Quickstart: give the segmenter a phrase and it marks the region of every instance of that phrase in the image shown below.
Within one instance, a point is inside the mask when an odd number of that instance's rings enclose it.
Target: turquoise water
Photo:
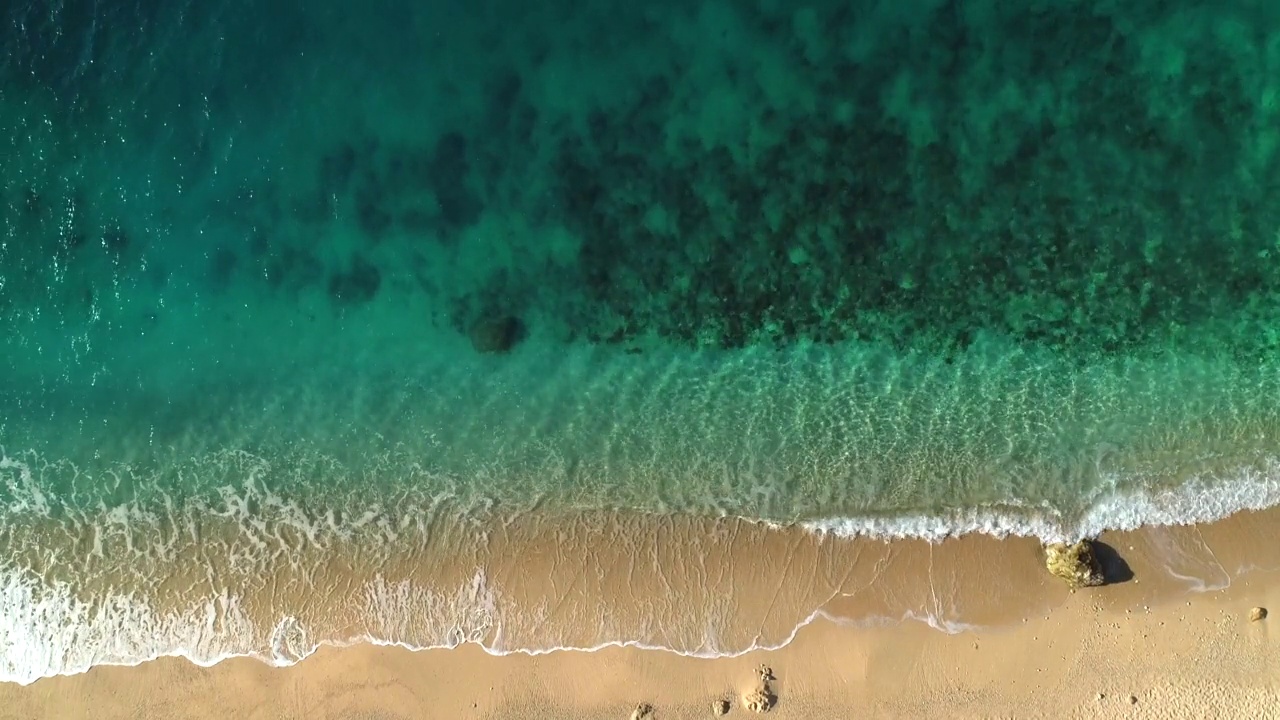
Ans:
[[[365,577],[410,560],[469,565],[462,587],[417,578],[406,586],[448,609],[411,638],[389,621],[360,637],[421,646],[487,637],[473,617],[502,615],[483,580],[493,556],[469,554],[514,518],[592,512],[748,518],[824,531],[937,538],[972,531],[1072,538],[1108,529],[1203,520],[1278,502],[1280,245],[1280,9],[1238,0],[1207,11],[1192,3],[985,2],[679,3],[107,3],[72,1],[7,6],[0,29],[0,527],[1,677],[20,680],[175,652],[203,662],[246,652],[288,663],[330,637],[278,604],[249,613],[255,578],[305,564],[304,587],[340,556],[375,547]],[[689,643],[618,625],[586,643],[629,642],[686,650]],[[155,599],[152,584],[192,571],[204,579]],[[554,631],[524,645],[508,627],[503,651],[556,646]],[[221,624],[200,625],[208,597]]]

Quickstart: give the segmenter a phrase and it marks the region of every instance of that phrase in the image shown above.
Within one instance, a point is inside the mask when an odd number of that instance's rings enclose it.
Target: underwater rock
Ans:
[[[723,716],[729,713],[730,707],[729,701],[724,699],[718,699],[712,702],[712,711],[715,716]]]
[[[639,703],[631,715],[631,720],[649,720],[654,717],[654,710],[653,706],[647,703]]]
[[[526,333],[524,324],[519,318],[507,315],[483,317],[471,326],[468,335],[475,350],[480,353],[499,354],[508,352],[524,338]]]
[[[1066,581],[1070,588],[1098,586],[1105,584],[1103,568],[1094,551],[1093,542],[1089,540],[1080,540],[1074,544],[1052,543],[1045,546],[1046,566],[1050,573]]]
[[[1251,622],[1257,622],[1266,619],[1268,612],[1266,608],[1260,607],[1253,607],[1248,615]]]

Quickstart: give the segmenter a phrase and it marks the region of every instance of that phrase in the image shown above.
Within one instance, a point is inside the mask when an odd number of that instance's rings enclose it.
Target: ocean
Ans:
[[[1150,524],[1187,524],[1280,503],[1280,122],[1280,8],[1267,3],[897,0],[890,2],[519,2],[18,0],[0,12],[0,681],[20,682],[172,654],[206,665],[239,654],[290,665],[324,644],[371,642],[426,648],[476,642],[497,653],[626,644],[713,656],[784,643],[820,601],[743,630],[722,568],[682,566],[736,541],[715,529],[743,521],[825,537],[944,538],[971,532],[1068,540]],[[628,579],[610,564],[630,556],[653,572],[620,609],[598,599]],[[540,562],[575,567],[583,587],[538,580]]]

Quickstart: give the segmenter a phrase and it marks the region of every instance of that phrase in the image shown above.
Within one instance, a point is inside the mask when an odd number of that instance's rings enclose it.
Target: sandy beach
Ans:
[[[1280,718],[1280,655],[1274,618],[1251,620],[1253,608],[1280,607],[1280,547],[1273,543],[1280,510],[1240,514],[1217,523],[1106,534],[1101,539],[1110,585],[1073,591],[1044,571],[1038,541],[970,536],[938,543],[827,538],[744,523],[731,534],[733,555],[714,559],[728,567],[759,570],[733,574],[734,616],[765,627],[773,609],[822,594],[811,579],[825,576],[838,591],[784,648],[712,660],[630,647],[494,656],[475,645],[415,652],[397,647],[326,647],[292,667],[274,668],[254,659],[235,658],[204,669],[181,658],[164,658],[133,667],[98,667],[79,675],[0,687],[1,718],[494,718],[715,718],[717,701],[728,701],[728,717],[754,716],[744,705],[753,690],[764,688],[771,699],[768,718],[966,718]],[[625,606],[629,592],[662,592],[654,577],[637,576],[640,588],[606,576],[595,588],[609,601]],[[811,584],[803,593],[778,593],[774,581],[784,578],[790,586]],[[855,572],[839,578],[839,561],[859,558]],[[557,584],[555,563],[541,569],[552,587]],[[549,562],[548,556],[524,555],[529,563]]]

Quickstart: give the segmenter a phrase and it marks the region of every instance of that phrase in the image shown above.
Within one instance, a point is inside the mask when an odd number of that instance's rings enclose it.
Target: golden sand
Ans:
[[[413,652],[397,647],[324,648],[295,666],[277,669],[244,657],[201,668],[181,658],[165,658],[133,667],[97,667],[81,675],[0,687],[0,718],[259,718],[268,719],[547,718],[624,720],[641,711],[650,720],[715,717],[718,703],[728,701],[728,717],[811,718],[1280,718],[1280,645],[1273,618],[1251,619],[1254,609],[1280,606],[1280,509],[1195,527],[1153,528],[1104,535],[1102,549],[1111,584],[1072,591],[1045,570],[1043,552],[1036,541],[969,536],[932,545],[919,541],[839,540],[733,521],[675,527],[668,521],[629,521],[633,554],[656,553],[652,563],[633,563],[630,572],[579,578],[575,594],[624,606],[648,592],[705,598],[705,585],[732,598],[726,609],[745,626],[774,633],[813,600],[824,610],[781,649],[703,660],[660,651],[613,647],[591,652],[493,656],[471,643],[456,649]],[[568,588],[549,536],[532,533],[519,575],[544,579],[530,593]],[[658,572],[667,562],[686,561],[673,540],[686,532],[720,533],[700,571]],[[902,614],[977,627],[948,634]],[[745,707],[759,701],[759,715]],[[700,585],[682,592],[680,582]],[[723,576],[705,574],[720,566]]]

